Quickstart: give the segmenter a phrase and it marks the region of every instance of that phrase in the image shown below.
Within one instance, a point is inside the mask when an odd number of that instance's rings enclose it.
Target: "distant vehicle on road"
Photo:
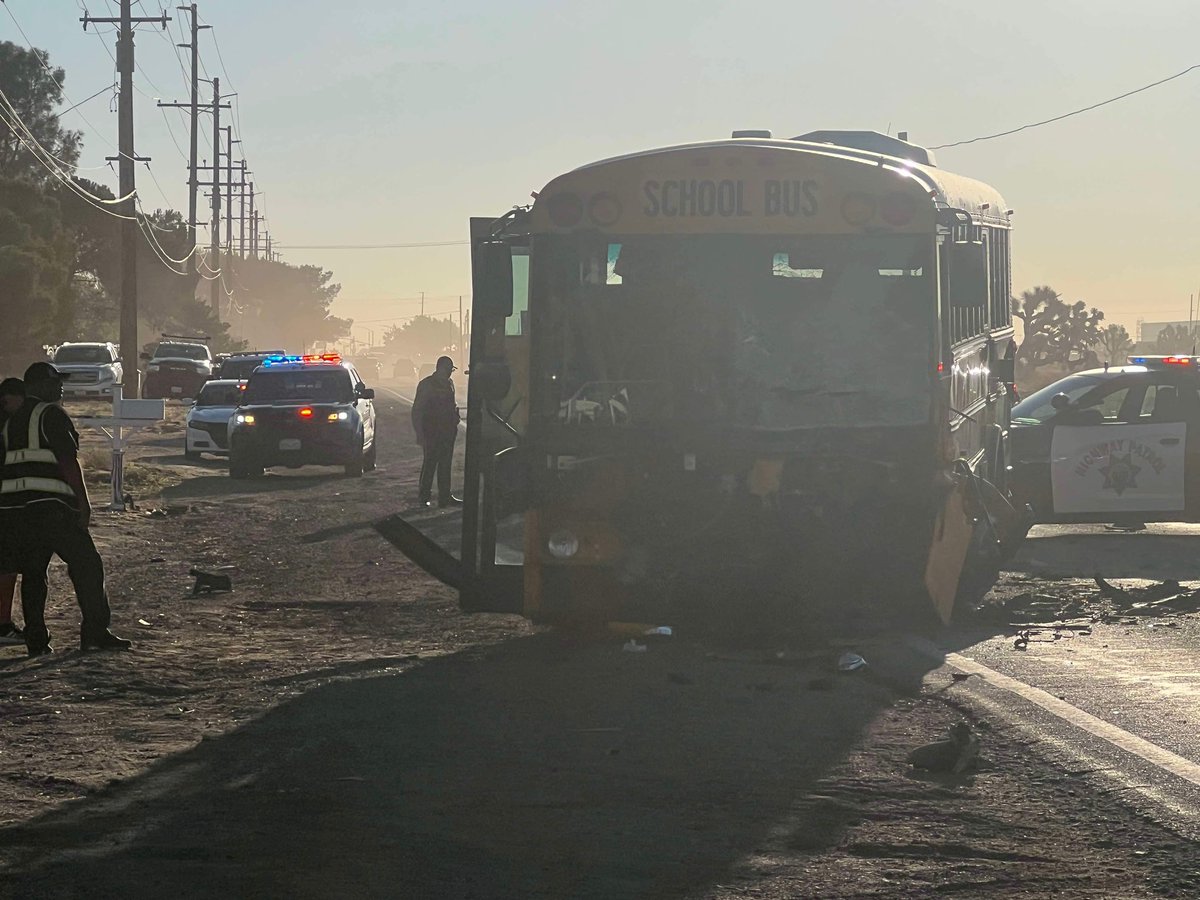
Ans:
[[[418,371],[417,378],[418,381],[422,380],[432,374],[436,371],[436,365],[433,363],[426,363],[421,365]]]
[[[123,367],[114,344],[107,342],[67,342],[58,347],[51,361],[64,376],[64,395],[69,396],[111,396],[113,385],[123,382]]]
[[[392,370],[394,379],[406,383],[417,381],[417,367],[414,361],[410,358],[400,357],[393,364]]]
[[[228,354],[214,373],[214,378],[225,380],[231,379],[240,380],[247,380],[256,368],[262,365],[263,361],[271,357],[285,355],[285,350],[255,350]]]
[[[228,430],[229,422],[240,402],[245,382],[231,379],[220,379],[206,382],[185,418],[185,457],[193,460],[201,458],[202,453],[227,456],[229,445]]]
[[[1031,509],[1034,522],[1093,522],[1200,521],[1200,359],[1188,356],[1131,356],[1127,365],[1088,370],[1072,374],[1034,393],[1014,407],[1011,419],[1012,492],[1017,505]]]
[[[230,477],[243,478],[262,473],[265,468],[280,465],[294,468],[310,464],[343,466],[347,475],[358,476],[375,468],[376,444],[374,393],[363,381],[356,369],[334,353],[317,356],[280,356],[269,359],[251,375],[230,425]]]
[[[172,399],[195,398],[205,382],[209,380],[213,372],[213,356],[208,346],[200,340],[164,335],[152,354],[147,357],[146,373],[142,388],[142,397],[153,399]]]

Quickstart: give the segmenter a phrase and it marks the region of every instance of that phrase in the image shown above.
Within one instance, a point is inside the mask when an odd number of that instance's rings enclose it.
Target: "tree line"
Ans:
[[[14,371],[43,354],[43,347],[71,340],[116,341],[119,332],[120,264],[120,219],[110,214],[113,192],[103,185],[78,176],[76,169],[85,135],[63,128],[55,111],[63,102],[64,69],[50,66],[47,52],[0,40],[0,86],[3,96],[0,136],[0,310],[5,340],[0,341],[0,371]],[[297,353],[318,342],[333,341],[348,333],[351,321],[332,316],[329,309],[340,289],[327,269],[250,258],[233,260],[222,277],[223,320],[216,315],[207,301],[210,273],[202,263],[197,274],[178,274],[188,267],[169,261],[186,259],[192,250],[184,215],[170,208],[144,213],[137,251],[139,331],[145,346],[153,344],[160,333],[207,335],[214,351],[276,346]]]

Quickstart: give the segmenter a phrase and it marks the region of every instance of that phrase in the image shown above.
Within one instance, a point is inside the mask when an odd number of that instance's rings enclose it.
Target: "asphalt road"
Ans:
[[[1014,647],[1015,628],[957,632],[940,645],[949,652],[946,669],[969,676],[963,685],[974,703],[1001,718],[1059,756],[1068,768],[1089,774],[1097,790],[1115,792],[1140,810],[1194,837],[1200,836],[1200,619],[1194,614],[1122,617],[1094,623],[1090,634],[1050,627],[1036,632],[1024,650]],[[1100,596],[1093,577],[1099,574],[1117,587],[1136,588],[1171,579],[1183,582],[1185,589],[1200,581],[1200,526],[1162,523],[1133,534],[1111,532],[1103,526],[1043,526],[1035,528],[1008,576],[1022,581],[1039,596],[1053,598]]]

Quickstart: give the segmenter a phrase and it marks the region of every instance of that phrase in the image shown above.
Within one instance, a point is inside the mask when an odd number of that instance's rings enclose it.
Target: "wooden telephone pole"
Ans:
[[[120,80],[118,116],[118,130],[119,195],[125,200],[119,207],[124,218],[121,224],[121,281],[120,344],[127,370],[136,371],[135,363],[139,351],[138,334],[137,251],[139,229],[136,195],[135,163],[150,161],[136,156],[134,136],[133,77],[135,62],[133,33],[135,24],[160,23],[165,32],[169,20],[165,12],[156,17],[132,17],[132,0],[120,0],[120,17],[98,18],[86,14],[80,19],[85,31],[91,23],[119,25],[116,59]]]

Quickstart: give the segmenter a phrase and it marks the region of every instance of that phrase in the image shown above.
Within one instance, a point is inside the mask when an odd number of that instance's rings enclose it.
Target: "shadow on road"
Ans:
[[[892,643],[870,648],[871,674],[838,677],[823,652],[807,662],[784,664],[774,657],[711,653],[681,641],[653,645],[646,653],[623,653],[619,643],[568,647],[555,635],[514,640],[498,649],[435,659],[391,675],[328,683],[272,710],[262,718],[159,763],[144,775],[0,834],[3,883],[12,896],[224,897],[229,896],[477,897],[481,898],[677,896],[722,882],[736,863],[783,829],[798,846],[833,845],[847,822],[799,815],[824,774],[847,754],[869,722],[901,694],[914,693],[931,662]]]
[[[309,489],[338,480],[358,481],[332,469],[309,468],[302,474],[293,474],[289,472],[268,470],[263,476],[243,479],[233,479],[222,473],[192,476],[162,490],[163,499],[175,499],[213,497],[237,494],[252,494]]]
[[[1110,533],[1058,533],[1028,538],[1014,560],[1005,566],[1011,572],[1065,577],[1091,578],[1096,575],[1113,578],[1173,579],[1179,581],[1200,580],[1200,534],[1188,535],[1141,532],[1132,534]]]

